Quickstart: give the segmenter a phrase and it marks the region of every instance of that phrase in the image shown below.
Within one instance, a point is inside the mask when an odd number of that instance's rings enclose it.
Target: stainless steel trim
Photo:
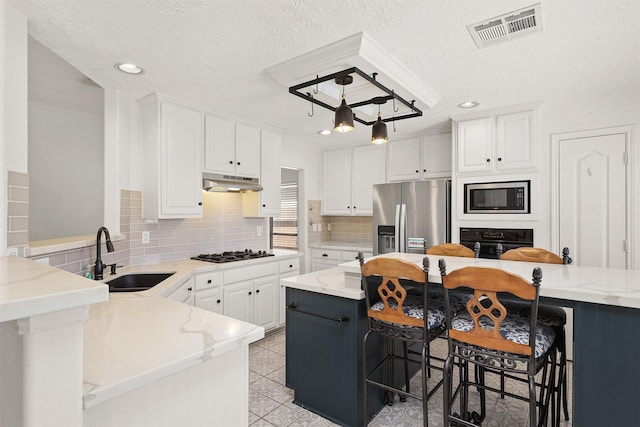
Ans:
[[[400,204],[396,204],[395,220],[394,224],[395,228],[394,239],[395,240],[394,245],[394,251],[397,252],[401,252],[403,251],[399,248],[401,247],[400,240],[400,218],[401,206]]]

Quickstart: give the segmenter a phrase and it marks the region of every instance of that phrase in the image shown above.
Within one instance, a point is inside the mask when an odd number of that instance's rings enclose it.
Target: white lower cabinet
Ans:
[[[261,326],[268,330],[279,325],[279,318],[277,309],[279,300],[278,282],[278,263],[271,263],[224,271],[223,301],[223,314],[228,316]]]
[[[190,305],[194,305],[194,278],[190,278],[190,279],[183,283],[180,287],[167,297],[169,299]]]
[[[311,267],[313,272],[321,270],[335,267],[339,264],[356,260],[359,250],[345,250],[322,248],[313,248],[311,251]],[[363,251],[364,258],[367,259],[373,256],[372,251]]]
[[[279,298],[279,326],[284,325],[286,321],[286,287],[282,284],[281,280],[286,278],[295,276],[299,275],[299,258],[295,258],[282,261],[279,264],[280,293]]]
[[[223,276],[222,272],[208,272],[195,275],[195,282],[194,305],[197,307],[221,314],[223,314],[223,294],[222,290],[223,280]]]

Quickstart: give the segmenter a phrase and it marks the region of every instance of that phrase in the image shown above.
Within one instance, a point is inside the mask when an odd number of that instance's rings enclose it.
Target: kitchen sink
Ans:
[[[127,274],[105,282],[105,283],[109,285],[109,292],[134,292],[147,290],[173,275],[175,272],[169,273],[137,273]]]

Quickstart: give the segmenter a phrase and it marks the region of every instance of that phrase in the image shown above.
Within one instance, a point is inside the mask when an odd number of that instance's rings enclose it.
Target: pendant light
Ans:
[[[378,145],[383,144],[388,142],[388,133],[386,124],[382,121],[381,117],[380,108],[380,104],[378,104],[379,108],[378,116],[377,121],[373,124],[372,128],[372,132],[371,143]]]
[[[352,76],[347,75],[343,77],[339,77],[335,79],[336,83],[343,86],[343,91],[341,104],[335,111],[334,130],[338,132],[345,133],[354,130],[354,116],[352,110],[346,103],[344,91],[344,86],[351,84],[353,80]]]

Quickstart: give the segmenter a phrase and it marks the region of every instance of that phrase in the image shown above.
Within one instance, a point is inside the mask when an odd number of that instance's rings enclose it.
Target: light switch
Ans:
[[[142,244],[149,244],[150,242],[150,235],[149,231],[143,231],[141,236]]]
[[[256,229],[256,236],[258,236],[258,237],[262,235],[262,228],[261,226],[257,226]]]

